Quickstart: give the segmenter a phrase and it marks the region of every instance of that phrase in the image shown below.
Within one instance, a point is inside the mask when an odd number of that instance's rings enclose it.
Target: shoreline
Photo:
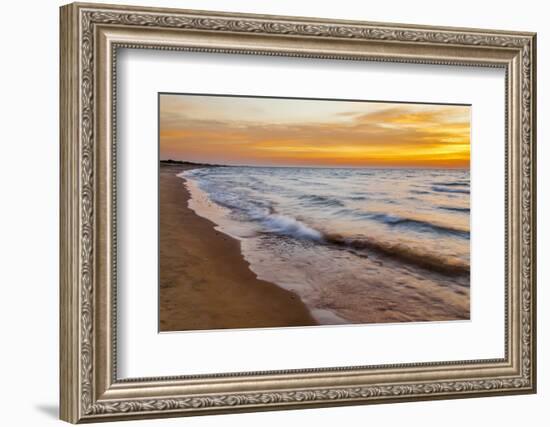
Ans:
[[[317,325],[309,310],[296,294],[286,290],[273,283],[258,279],[243,256],[239,241],[215,229],[216,224],[198,215],[188,207],[190,195],[182,179],[175,175],[186,170],[211,166],[172,164],[160,163],[159,169],[159,258],[159,328],[160,332],[195,330],[232,329]]]

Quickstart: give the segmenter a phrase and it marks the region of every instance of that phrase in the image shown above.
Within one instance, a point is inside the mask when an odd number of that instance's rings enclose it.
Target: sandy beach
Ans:
[[[189,193],[182,179],[175,175],[194,166],[161,164],[159,197],[160,209],[160,293],[159,302],[160,332],[175,331],[238,328],[251,328],[316,325],[315,321],[298,296],[275,285],[257,278],[242,255],[238,241],[216,230],[212,222],[195,214],[188,206]]]

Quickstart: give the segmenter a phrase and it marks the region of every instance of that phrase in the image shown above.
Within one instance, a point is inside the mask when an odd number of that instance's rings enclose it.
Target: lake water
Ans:
[[[451,320],[468,319],[470,311],[470,170],[311,168],[228,167],[207,167],[185,171],[178,176],[184,178],[191,194],[189,205],[196,213],[216,223],[219,230],[240,240],[243,255],[259,278],[276,284],[297,294],[321,324]]]

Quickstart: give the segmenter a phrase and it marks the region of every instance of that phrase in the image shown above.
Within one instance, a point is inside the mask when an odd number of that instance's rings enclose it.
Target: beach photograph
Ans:
[[[159,93],[159,332],[256,328],[315,327],[326,325],[378,324],[410,322],[458,321],[470,319],[470,105],[202,94]]]

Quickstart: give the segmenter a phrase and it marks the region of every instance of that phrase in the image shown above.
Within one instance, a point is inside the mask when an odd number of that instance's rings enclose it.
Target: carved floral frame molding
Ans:
[[[373,403],[535,392],[536,385],[535,294],[535,33],[526,33],[297,18],[73,3],[61,8],[61,344],[61,419],[76,422],[337,405]],[[355,367],[183,377],[118,380],[116,376],[116,187],[115,183],[116,155],[114,149],[116,130],[116,53],[118,48],[142,48],[341,59],[497,67],[506,68],[507,129],[506,220],[506,338],[504,359],[382,366]]]

